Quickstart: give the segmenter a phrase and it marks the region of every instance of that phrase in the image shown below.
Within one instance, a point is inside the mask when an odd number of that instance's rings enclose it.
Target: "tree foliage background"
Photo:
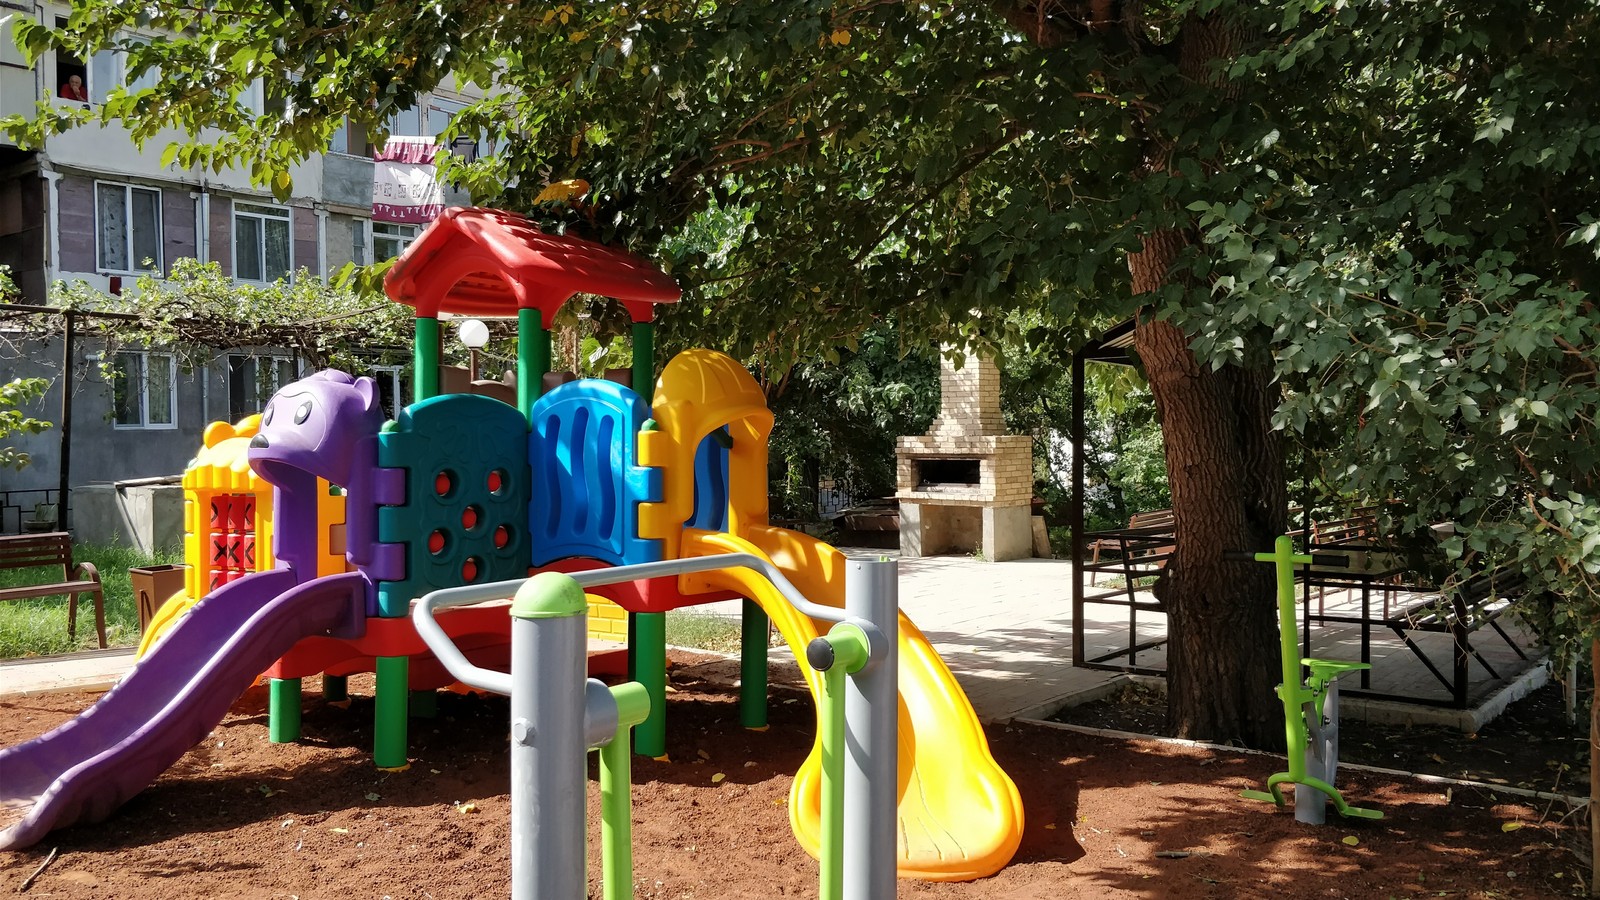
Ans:
[[[688,291],[666,320],[667,339],[730,348],[778,378],[799,360],[837,361],[891,316],[903,339],[1025,347],[1039,328],[1073,344],[1095,321],[1140,314],[1142,353],[1168,343],[1152,385],[1171,438],[1197,385],[1220,385],[1235,398],[1221,407],[1270,463],[1285,432],[1304,434],[1331,480],[1391,507],[1397,528],[1453,519],[1440,564],[1455,575],[1513,563],[1551,598],[1558,645],[1570,650],[1597,632],[1600,313],[1593,298],[1600,220],[1597,12],[1593,0],[1231,3],[1220,0],[959,0],[950,4],[850,2],[531,4],[219,0],[202,10],[178,1],[77,0],[67,29],[20,28],[19,41],[32,54],[125,46],[135,75],[152,70],[159,82],[90,110],[53,108],[11,128],[34,135],[93,119],[125,121],[142,137],[174,124],[196,135],[166,152],[177,167],[242,166],[280,195],[290,192],[286,163],[320,150],[344,116],[372,129],[450,77],[491,87],[489,98],[456,117],[451,133],[492,133],[498,152],[472,165],[447,164],[482,199],[666,259]],[[1281,473],[1233,471],[1212,498],[1173,493],[1181,524],[1212,504],[1234,524],[1185,542],[1172,568],[1175,637],[1217,610],[1246,609],[1227,637],[1240,653],[1273,626],[1265,580],[1220,562],[1224,541],[1259,542],[1282,515]],[[1272,741],[1271,660],[1252,657],[1214,680],[1235,694],[1173,682],[1187,734]],[[255,119],[236,100],[257,77],[285,101],[283,115]],[[545,183],[575,176],[594,185],[584,202],[533,206]],[[1182,451],[1219,454],[1188,432]],[[1257,479],[1248,508],[1227,506]]]

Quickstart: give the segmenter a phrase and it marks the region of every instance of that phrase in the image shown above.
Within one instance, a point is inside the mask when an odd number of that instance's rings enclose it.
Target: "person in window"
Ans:
[[[71,74],[60,89],[58,95],[62,98],[86,103],[89,99],[82,77],[77,74]]]

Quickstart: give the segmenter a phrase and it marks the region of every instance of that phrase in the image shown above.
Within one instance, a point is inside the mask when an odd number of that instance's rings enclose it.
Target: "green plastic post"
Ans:
[[[378,657],[376,661],[374,762],[379,768],[392,769],[402,768],[407,765],[408,693],[408,657],[397,657]]]
[[[602,830],[602,871],[604,900],[628,900],[634,896],[631,838],[631,754],[629,750],[629,731],[647,718],[651,709],[649,694],[642,684],[626,683],[609,689],[618,708],[619,726],[613,739],[599,750]]]
[[[834,626],[824,638],[833,648],[834,662],[824,673],[823,715],[821,719],[822,773],[820,856],[820,900],[842,900],[843,890],[844,804],[844,765],[846,752],[845,683],[846,676],[860,670],[868,660],[870,649],[866,634],[856,625],[841,623]]]
[[[742,605],[740,717],[742,726],[748,728],[764,728],[768,725],[767,712],[768,674],[767,669],[768,653],[769,617],[757,603],[745,598]]]
[[[648,403],[652,400],[655,381],[653,343],[653,325],[650,321],[632,323],[632,378],[634,391]]]
[[[637,753],[654,758],[665,757],[665,689],[666,685],[665,614],[657,612],[641,612],[634,617],[637,642],[634,648],[635,667],[634,678],[647,689],[650,702],[649,716],[634,730],[634,748]]]
[[[532,408],[542,391],[543,376],[549,371],[551,350],[549,333],[543,328],[540,313],[537,309],[523,308],[518,310],[518,362],[517,369],[518,409],[531,420]]]
[[[346,676],[339,676],[324,674],[322,678],[322,689],[324,700],[330,702],[337,702],[349,700],[348,687],[348,680]]]
[[[1289,753],[1288,760],[1291,774],[1299,767],[1304,775],[1304,753],[1308,739],[1300,711],[1304,703],[1312,697],[1303,686],[1296,637],[1294,564],[1310,564],[1311,556],[1294,554],[1291,537],[1281,534],[1275,541],[1273,554],[1257,554],[1258,561],[1274,563],[1278,611],[1282,678],[1279,694],[1284,707]]]
[[[288,743],[298,740],[301,735],[302,711],[301,680],[297,678],[287,679],[274,678],[269,681],[269,739],[271,743]]]
[[[439,349],[440,333],[438,320],[433,317],[418,316],[415,320],[413,391],[414,403],[439,395]]]

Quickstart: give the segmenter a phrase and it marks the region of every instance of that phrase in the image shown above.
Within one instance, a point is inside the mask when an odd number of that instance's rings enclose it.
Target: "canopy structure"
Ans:
[[[682,292],[672,278],[648,262],[627,253],[569,235],[547,234],[521,214],[482,208],[448,208],[409,246],[383,279],[386,292],[392,300],[415,307],[418,317],[435,318],[441,313],[475,316],[514,316],[521,310],[538,310],[541,326],[548,328],[555,311],[577,292],[595,294],[621,300],[634,322],[650,322],[653,304],[677,302]]]

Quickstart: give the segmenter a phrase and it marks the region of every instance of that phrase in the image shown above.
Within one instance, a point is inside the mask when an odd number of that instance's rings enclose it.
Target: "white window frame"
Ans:
[[[267,275],[265,221],[269,219],[280,219],[288,224],[288,265],[282,277],[287,283],[293,283],[295,270],[294,219],[291,207],[249,199],[233,199],[230,220],[230,241],[231,265],[234,281],[258,285],[271,285],[278,279],[259,279],[247,278],[239,274],[238,243],[238,220],[241,215],[262,221],[261,240],[262,276]],[[243,205],[265,210],[281,211],[282,216],[274,216],[252,211],[240,211]]]
[[[164,198],[162,189],[143,185],[96,179],[93,184],[95,263],[97,273],[128,275],[159,274],[165,271],[164,262]],[[123,210],[128,223],[127,242],[124,252],[129,264],[127,268],[118,269],[102,265],[101,246],[102,236],[99,195],[102,186],[122,188],[124,192]],[[155,194],[157,252],[152,269],[142,268],[142,260],[136,259],[133,250],[132,194],[136,190]]]
[[[352,246],[352,261],[359,265],[374,265],[373,236],[371,219],[359,218],[352,218],[352,243],[356,242],[356,236],[359,232],[360,247]]]
[[[84,88],[89,98],[86,102],[59,97],[62,79],[59,68],[56,68],[56,84],[50,94],[55,102],[74,105],[87,104],[92,107],[103,104],[103,98],[119,87],[127,88],[131,92],[154,84],[160,73],[156,70],[147,71],[141,78],[145,84],[130,86],[126,50],[106,48],[98,51],[89,58],[78,63],[83,67]],[[95,58],[109,59],[111,85],[99,85],[95,73]],[[142,35],[132,35],[133,40],[144,40]],[[118,34],[117,39],[130,37],[125,34]],[[65,17],[57,16],[58,20]],[[56,27],[61,27],[59,21]]]
[[[445,114],[450,120],[477,101],[452,98],[437,94],[431,94],[423,113],[427,131],[439,142],[442,131],[433,130],[432,113],[436,110]],[[493,153],[493,146],[487,133],[480,133],[475,140],[477,159],[485,159]],[[448,149],[448,145],[441,145]]]
[[[415,241],[420,234],[423,226],[413,223],[404,223],[377,221],[370,221],[367,228],[368,248],[373,264],[398,257]],[[393,256],[380,257],[376,246],[380,233],[383,240],[394,241],[399,244],[399,251]],[[397,229],[394,233],[377,231],[381,227]],[[399,233],[405,229],[411,229],[409,234]]]
[[[249,353],[245,352],[235,353],[231,352],[223,355],[224,385],[228,395],[229,413],[230,420],[247,416],[264,408],[265,401],[287,384],[297,380],[303,376],[303,368],[297,355],[280,352]],[[244,401],[244,409],[236,418],[232,406],[233,361],[237,359],[254,362],[254,383],[246,386],[247,392],[254,395],[258,405],[253,405],[248,398]],[[272,373],[265,381],[271,386],[265,397],[261,395],[263,365]],[[288,372],[285,379],[280,377],[280,365],[287,366]]]
[[[409,401],[404,394],[402,380],[408,367],[398,365],[376,365],[368,367],[368,375],[381,384],[387,380],[389,384],[390,391],[389,395],[393,400],[394,404],[393,417],[397,417],[400,411],[406,407]],[[390,411],[384,410],[385,415],[390,417]],[[382,393],[380,386],[380,398]]]
[[[116,420],[117,414],[115,395],[116,386],[112,385],[112,421],[115,430],[122,431],[144,430],[149,431],[174,430],[178,428],[177,416],[178,408],[178,371],[176,355],[168,352],[141,350],[117,350],[113,358],[113,368],[118,378],[134,377],[123,371],[120,362],[122,356],[136,356],[140,358],[140,370],[137,374],[139,399],[139,422],[121,422]],[[166,423],[154,423],[150,421],[150,382],[148,375],[152,360],[166,360],[169,374],[169,387],[167,400],[171,421]]]

